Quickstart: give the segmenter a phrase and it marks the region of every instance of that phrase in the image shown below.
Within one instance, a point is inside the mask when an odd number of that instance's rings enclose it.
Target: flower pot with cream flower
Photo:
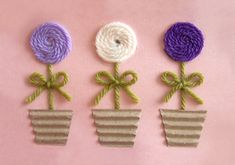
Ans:
[[[203,47],[204,42],[202,33],[197,27],[190,23],[184,22],[180,22],[172,25],[167,31],[164,38],[165,50],[166,53],[170,58],[179,63],[180,69],[180,75],[167,71],[161,75],[162,82],[171,88],[164,98],[167,103],[178,90],[180,93],[180,109],[160,109],[161,114],[167,142],[168,146],[177,146],[196,147],[198,144],[203,125],[206,115],[206,110],[190,110],[186,109],[186,96],[199,104],[203,104],[203,100],[193,92],[191,88],[198,86],[203,83],[203,77],[201,73],[196,72],[186,75],[185,70],[185,63],[190,61],[197,57],[201,51]]]
[[[30,96],[26,98],[26,102],[29,103],[33,102],[41,93],[47,91],[48,95],[48,109],[29,109],[29,115],[35,136],[35,142],[41,144],[66,144],[69,132],[70,124],[72,116],[72,110],[59,110],[55,109],[54,104],[54,92],[56,92],[70,102],[71,98],[62,88],[68,81],[68,77],[65,72],[61,72],[53,73],[52,69],[52,65],[61,62],[68,54],[71,49],[71,39],[68,32],[61,26],[55,23],[45,23],[36,28],[32,34],[30,41],[31,46],[34,53],[37,59],[41,62],[47,66],[47,76],[42,75],[41,73],[35,72],[29,76],[29,83],[36,87],[36,90]]]
[[[131,100],[135,103],[139,102],[139,98],[133,93],[131,89],[131,85],[135,84],[137,80],[137,74],[133,71],[126,71],[123,73],[119,73],[119,66],[120,62],[126,60],[132,56],[136,50],[137,42],[136,36],[132,29],[127,25],[123,23],[117,22],[112,23],[108,24],[101,28],[96,37],[96,44],[97,54],[105,61],[113,63],[113,74],[106,71],[101,71],[96,74],[96,82],[104,88],[101,91],[96,97],[95,104],[99,104],[101,100],[109,91],[113,91],[114,99],[114,109],[93,109],[92,112],[95,123],[97,133],[99,137],[99,142],[103,145],[112,146],[127,147],[131,147],[133,146],[141,110],[139,109],[120,109],[120,92],[121,90],[126,93]]]

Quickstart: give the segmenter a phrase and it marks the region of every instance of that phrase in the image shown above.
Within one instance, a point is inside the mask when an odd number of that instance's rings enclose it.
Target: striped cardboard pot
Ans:
[[[127,147],[131,147],[134,145],[134,141],[136,134],[139,119],[141,110],[136,109],[134,110],[129,110],[124,109],[120,110],[115,110],[111,109],[113,110],[91,110],[94,112],[92,112],[96,128],[96,131],[98,135],[100,144],[110,146]]]
[[[56,144],[65,145],[67,141],[72,115],[72,111],[70,110],[29,110],[29,115],[35,136],[35,142],[41,144]]]
[[[167,144],[169,146],[177,146],[196,147],[198,144],[199,140],[203,126],[207,111],[192,111],[184,110],[186,111],[180,110],[159,109],[161,110],[160,111],[163,123]]]

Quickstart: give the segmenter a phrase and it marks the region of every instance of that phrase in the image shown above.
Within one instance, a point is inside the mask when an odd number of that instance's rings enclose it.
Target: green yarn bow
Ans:
[[[69,101],[71,100],[71,97],[65,92],[61,89],[60,88],[64,86],[68,81],[68,77],[66,73],[64,72],[59,72],[55,74],[51,74],[47,80],[42,74],[35,72],[34,73],[30,75],[29,80],[31,84],[37,87],[36,91],[30,96],[26,98],[26,102],[29,103],[33,102],[45,89],[47,89],[49,90],[49,94],[51,95],[50,91],[53,89],[59,92],[63,97]],[[54,104],[52,103],[52,99],[50,99],[51,101],[49,104]],[[52,105],[51,107],[53,107]]]
[[[168,94],[166,94],[164,98],[165,102],[168,102],[175,93],[177,90],[181,90],[182,94],[182,97],[184,96],[183,94],[187,94],[191,96],[197,103],[202,104],[203,104],[203,100],[194,93],[192,92],[190,88],[198,86],[203,83],[203,79],[204,79],[202,74],[197,72],[190,74],[188,77],[184,76],[183,75],[180,79],[175,73],[169,72],[164,72],[161,76],[161,80],[167,85],[171,87],[172,87]],[[185,102],[183,97],[181,101],[182,107],[183,110],[185,107]]]
[[[129,86],[133,85],[137,80],[138,78],[136,73],[132,71],[127,71],[122,74],[123,75],[118,76],[114,76],[110,73],[105,71],[101,71],[96,74],[96,82],[99,84],[104,86],[104,89],[96,96],[95,100],[95,104],[99,104],[100,100],[112,89],[118,88],[122,88],[132,100],[133,102],[138,103],[139,99],[130,89]],[[128,77],[132,78],[128,80],[127,79]]]

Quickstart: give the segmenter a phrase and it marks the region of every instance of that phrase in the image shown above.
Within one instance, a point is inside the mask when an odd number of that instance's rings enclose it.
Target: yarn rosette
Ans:
[[[204,40],[202,32],[194,25],[192,23],[184,22],[179,22],[174,24],[169,28],[165,34],[164,39],[165,48],[164,49],[168,56],[174,60],[176,61],[183,62],[187,62],[192,60],[197,57],[200,53],[202,49],[204,44]]]
[[[41,25],[34,30],[30,39],[30,44],[37,59],[43,63],[48,64],[53,64],[58,63],[64,59],[67,56],[71,49],[72,45],[70,36],[66,29],[64,28],[60,25],[56,23],[52,23],[50,22]]]
[[[96,37],[96,51],[99,56],[104,60],[110,62],[115,62],[113,63],[125,61],[130,58],[134,53],[136,49],[137,45],[137,39],[135,33],[130,26],[120,22],[114,22],[106,25],[101,28],[98,33]]]

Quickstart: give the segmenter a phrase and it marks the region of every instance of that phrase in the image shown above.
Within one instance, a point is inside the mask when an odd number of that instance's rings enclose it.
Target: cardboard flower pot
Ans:
[[[94,109],[96,110],[92,110],[94,121],[96,127],[96,131],[98,135],[100,144],[110,146],[131,147],[134,145],[134,141],[136,134],[138,123],[140,116],[141,110],[137,109],[126,109],[116,110],[112,109],[106,110]]]
[[[45,144],[59,144],[64,145],[66,144],[69,133],[70,125],[72,117],[72,111],[70,110],[29,110],[29,118],[31,119],[31,123],[33,128],[33,131],[35,135],[35,139],[34,139],[36,143]]]
[[[200,136],[203,128],[203,124],[206,117],[206,112],[208,111],[191,111],[185,110],[187,111],[179,110],[160,109],[160,113],[161,115],[165,133],[167,144],[169,146],[178,146],[195,147],[198,145]]]

